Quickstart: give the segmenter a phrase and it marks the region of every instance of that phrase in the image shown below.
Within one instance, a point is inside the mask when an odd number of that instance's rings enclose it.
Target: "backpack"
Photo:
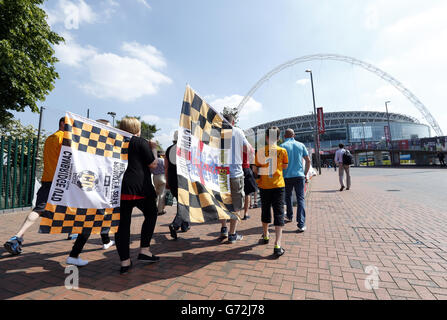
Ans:
[[[352,154],[351,154],[349,150],[345,150],[345,152],[344,152],[342,157],[343,161],[343,165],[352,165],[354,163]]]

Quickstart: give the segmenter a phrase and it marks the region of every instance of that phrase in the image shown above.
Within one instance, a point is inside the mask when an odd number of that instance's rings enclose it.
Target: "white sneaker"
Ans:
[[[301,229],[299,226],[297,232],[300,233],[304,232],[304,230],[305,232],[307,228],[305,227],[307,226],[303,226]]]
[[[82,259],[78,257],[79,258],[68,257],[66,261],[67,264],[79,266],[84,266],[88,264],[88,261]]]
[[[108,243],[103,245],[103,249],[106,250],[108,249],[116,243],[112,240]]]

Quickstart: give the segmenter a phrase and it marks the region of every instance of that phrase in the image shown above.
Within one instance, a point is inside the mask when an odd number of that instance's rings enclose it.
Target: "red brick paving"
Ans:
[[[152,246],[153,252],[161,257],[161,262],[151,265],[142,265],[135,260],[139,248],[138,234],[143,217],[137,211],[133,218],[131,251],[135,266],[128,275],[120,276],[118,256],[114,247],[106,251],[102,250],[99,235],[92,236],[81,256],[91,262],[80,270],[79,290],[65,289],[65,260],[73,242],[65,240],[66,235],[45,235],[37,233],[37,225],[26,235],[23,255],[13,257],[0,248],[0,299],[31,299],[36,300],[59,299],[117,299],[121,300],[144,299],[232,299],[236,300],[259,299],[443,299],[447,299],[447,237],[445,225],[445,211],[435,210],[408,199],[402,199],[368,184],[381,178],[375,176],[353,177],[353,187],[350,191],[338,192],[338,177],[336,173],[323,170],[323,175],[313,179],[307,201],[307,232],[297,235],[295,222],[287,224],[284,229],[283,245],[287,253],[278,260],[272,258],[273,245],[260,245],[258,241],[262,232],[260,225],[260,209],[250,210],[251,219],[242,222],[239,229],[245,240],[233,245],[218,241],[220,224],[196,224],[186,233],[179,233],[179,240],[171,241],[167,226],[174,216],[173,207],[167,207],[168,214],[159,217]],[[1,244],[14,233],[27,213],[0,214]],[[379,269],[379,289],[369,290],[365,286],[365,268],[371,265]]]

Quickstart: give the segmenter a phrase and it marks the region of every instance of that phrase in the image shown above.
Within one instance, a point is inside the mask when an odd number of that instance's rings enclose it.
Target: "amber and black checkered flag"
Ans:
[[[52,234],[59,233],[87,234],[114,233],[118,230],[120,218],[120,201],[122,177],[127,167],[128,150],[131,134],[92,120],[67,112],[65,119],[64,135],[58,162],[45,209],[41,222],[39,232]]]
[[[229,175],[229,156],[232,134],[232,126],[222,118],[223,117],[202,99],[188,86],[185,93],[180,119],[180,126],[177,147],[178,202],[178,212],[184,220],[194,222],[208,222],[223,219],[234,219],[238,218],[234,213],[232,202]]]

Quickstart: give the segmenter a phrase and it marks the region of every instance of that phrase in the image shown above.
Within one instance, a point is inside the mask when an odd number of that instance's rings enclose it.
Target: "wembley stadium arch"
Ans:
[[[437,136],[443,136],[443,133],[439,125],[436,120],[425,106],[415,95],[396,79],[387,73],[377,67],[373,66],[373,65],[355,58],[336,54],[316,54],[312,55],[307,55],[286,62],[273,69],[262,77],[249,91],[237,107],[239,113],[244,106],[253,94],[267,81],[276,74],[287,68],[291,67],[297,64],[310,61],[321,60],[330,60],[343,62],[358,66],[380,77],[392,85],[398,90],[416,107],[423,117],[433,129]]]

